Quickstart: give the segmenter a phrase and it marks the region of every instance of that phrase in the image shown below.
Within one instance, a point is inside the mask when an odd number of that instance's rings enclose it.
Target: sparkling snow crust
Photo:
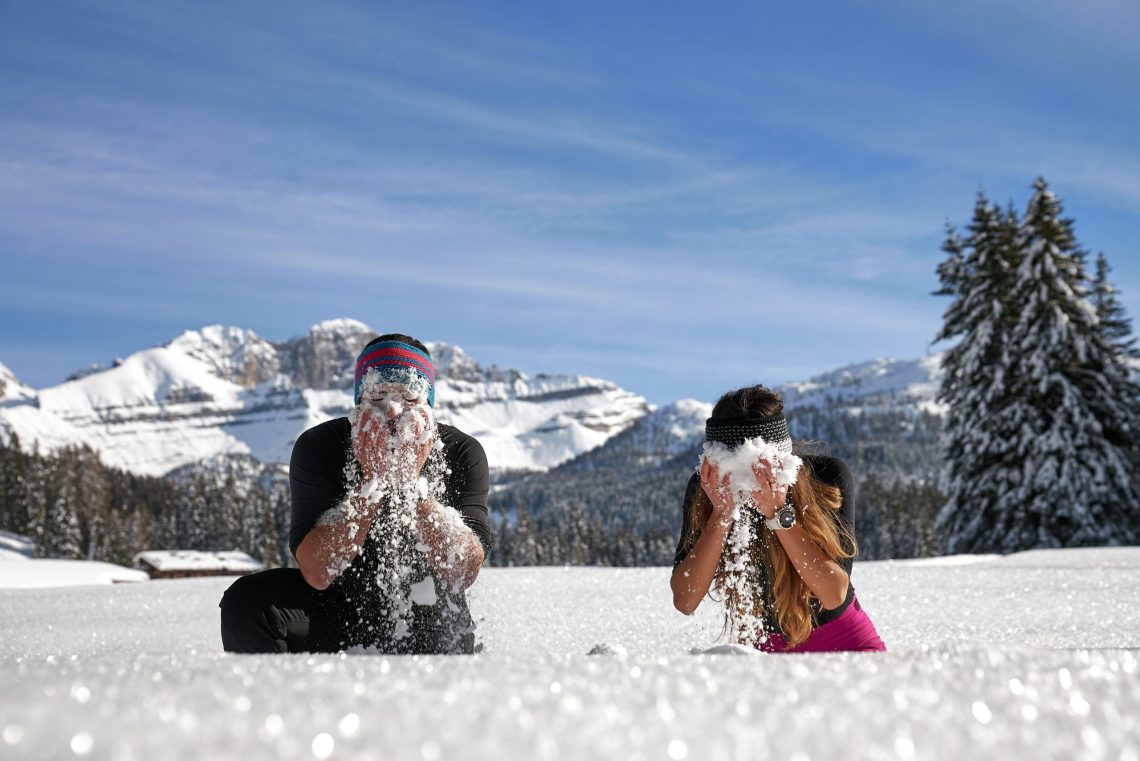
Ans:
[[[76,589],[0,590],[0,759],[450,759],[1066,759],[1137,759],[1140,742],[1140,548],[1040,551],[954,564],[921,561],[857,563],[852,582],[890,650],[885,654],[766,655],[718,643],[719,615],[707,602],[690,618],[671,609],[667,569],[485,569],[469,596],[485,651],[477,656],[226,656],[220,649],[217,602],[229,579],[196,579]]]

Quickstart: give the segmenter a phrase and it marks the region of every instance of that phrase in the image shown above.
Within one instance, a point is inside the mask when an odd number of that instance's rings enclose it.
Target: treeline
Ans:
[[[584,503],[547,497],[543,513],[536,516],[515,496],[496,500],[493,566],[551,565],[646,566],[671,565],[679,538],[683,495],[689,472],[673,473],[674,488],[669,490],[645,489],[653,480],[623,485],[626,496],[642,494],[648,504],[656,504],[663,513],[654,523],[635,529],[623,515],[589,513]],[[939,541],[933,525],[945,498],[931,482],[890,478],[871,473],[860,480],[855,524],[861,560],[925,557],[939,555]],[[580,495],[588,489],[581,482],[575,492]],[[501,508],[508,503],[514,505],[509,512]]]
[[[187,468],[173,478],[140,476],[105,466],[90,448],[66,448],[49,455],[23,451],[17,438],[0,445],[0,529],[32,537],[39,557],[98,560],[131,565],[135,554],[148,549],[241,549],[271,567],[288,563],[288,490],[281,479],[260,484],[250,473]],[[671,564],[678,538],[683,492],[697,454],[695,450],[655,466],[627,469],[621,466],[560,469],[522,481],[492,495],[491,506],[495,549],[489,560],[495,566],[552,565],[643,566]],[[862,559],[932,555],[938,550],[932,524],[943,497],[925,481],[900,479],[871,472],[860,475],[857,527]],[[866,419],[841,426],[857,437],[861,426],[896,427],[894,423]]]
[[[636,457],[606,459],[598,449],[550,471],[525,478],[491,494],[491,513],[496,519],[496,549],[491,558],[492,565],[572,564],[613,566],[670,565],[679,539],[683,494],[699,457],[699,444],[689,450],[658,463],[638,464]],[[862,559],[923,557],[939,553],[934,523],[944,498],[933,482],[937,470],[939,417],[928,414],[890,410],[854,415],[838,410],[824,411],[814,407],[793,411],[789,416],[793,433],[813,440],[805,445],[809,451],[841,457],[851,467],[858,484],[856,530]]]
[[[37,557],[97,560],[132,566],[135,553],[153,549],[242,550],[270,566],[280,565],[287,552],[288,490],[273,484],[268,489],[255,482],[227,476],[219,479],[204,471],[178,480],[137,475],[105,466],[92,449],[72,446],[49,454],[23,451],[15,434],[7,442],[0,441],[0,529],[28,536],[35,542]]]
[[[666,526],[660,526],[640,532],[615,529],[615,522],[587,516],[581,508],[573,508],[558,521],[545,520],[540,522],[520,505],[515,516],[498,516],[493,538],[495,546],[489,562],[494,566],[564,565],[581,565],[627,567],[663,565],[671,563],[677,538]]]

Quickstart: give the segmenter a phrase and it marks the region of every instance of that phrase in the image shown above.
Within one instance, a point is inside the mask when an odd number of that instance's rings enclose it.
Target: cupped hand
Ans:
[[[762,459],[753,465],[753,472],[756,478],[756,489],[751,491],[752,502],[754,507],[766,518],[770,519],[774,517],[777,511],[785,502],[789,486],[780,486],[770,464]]]
[[[371,406],[362,405],[353,426],[352,435],[352,448],[365,480],[393,481],[398,482],[411,481],[418,477],[434,445],[434,438],[429,430],[427,414],[414,414],[414,427],[409,430],[405,427],[397,426],[394,420],[386,419]]]
[[[709,519],[716,519],[724,526],[731,524],[733,515],[734,505],[729,475],[720,476],[718,466],[706,459],[702,459],[700,470],[700,476],[702,489],[708,497],[712,505],[712,514]]]

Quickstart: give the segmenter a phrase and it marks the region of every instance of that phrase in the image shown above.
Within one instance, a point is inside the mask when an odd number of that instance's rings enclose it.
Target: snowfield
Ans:
[[[857,563],[852,581],[890,650],[885,654],[768,655],[721,647],[726,654],[692,654],[715,646],[720,619],[708,602],[690,619],[671,609],[667,569],[487,569],[469,595],[485,650],[477,656],[233,656],[220,653],[217,601],[230,579],[198,579],[76,588],[0,590],[0,759],[478,759],[1027,759],[1140,759],[1140,548],[1046,551],[925,561]]]

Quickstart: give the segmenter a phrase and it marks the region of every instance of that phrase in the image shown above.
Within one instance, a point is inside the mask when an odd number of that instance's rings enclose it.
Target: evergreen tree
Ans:
[[[1133,437],[1135,388],[1114,369],[1113,351],[1104,339],[1085,284],[1084,257],[1059,202],[1040,178],[1023,219],[1011,237],[1013,214],[1004,214],[996,236],[978,236],[972,227],[970,262],[980,246],[991,246],[1003,265],[994,269],[972,268],[958,290],[960,322],[947,321],[939,338],[962,337],[948,354],[941,396],[950,406],[945,436],[947,501],[937,522],[948,552],[1011,551],[1036,547],[1103,545],[1136,542],[1140,500],[1131,478],[1129,455],[1120,443]]]
[[[76,480],[70,477],[64,477],[60,483],[60,487],[47,512],[45,528],[43,532],[43,556],[51,558],[80,559],[84,557],[81,528],[76,508],[78,501],[78,492]]]
[[[1092,283],[1092,299],[1102,334],[1106,342],[1112,345],[1122,360],[1140,358],[1140,349],[1136,345],[1136,337],[1132,334],[1131,322],[1119,301],[1115,287],[1107,280],[1111,269],[1103,253],[1099,253],[1095,261],[1094,277]]]
[[[0,528],[16,533],[24,533],[31,517],[28,511],[28,456],[22,451],[18,435],[12,433],[8,442],[0,447]]]
[[[1132,460],[1133,482],[1140,480],[1140,388],[1134,368],[1140,369],[1140,352],[1131,331],[1131,321],[1117,298],[1115,289],[1108,280],[1110,268],[1103,254],[1098,254],[1092,284],[1092,302],[1097,317],[1098,337],[1105,348],[1103,374],[1107,383],[1108,400],[1094,393],[1094,409],[1110,441],[1127,452]]]
[[[181,494],[174,517],[177,528],[176,540],[178,549],[186,549],[203,550],[210,549],[208,526],[210,511],[207,483],[202,476],[197,476],[182,485]]]
[[[942,477],[947,501],[938,521],[939,532],[951,538],[968,533],[967,525],[987,515],[979,506],[992,504],[1015,484],[1016,476],[991,465],[1009,458],[1012,444],[1001,417],[1008,351],[1007,337],[1017,317],[1007,297],[1019,263],[1015,244],[1017,220],[1012,210],[1004,213],[979,193],[967,237],[961,240],[952,228],[942,248],[949,256],[938,269],[942,287],[937,294],[954,296],[935,341],[959,338],[958,342],[944,353],[943,376],[938,398],[949,407],[940,443],[947,456]]]
[[[537,528],[525,505],[520,504],[517,509],[515,527],[516,527],[515,556],[514,565],[526,566],[542,564],[542,554],[537,535]]]
[[[40,457],[37,449],[31,454],[28,464],[27,493],[27,527],[24,532],[34,543],[34,555],[38,558],[49,557],[49,509],[55,498],[55,467],[45,458]]]

